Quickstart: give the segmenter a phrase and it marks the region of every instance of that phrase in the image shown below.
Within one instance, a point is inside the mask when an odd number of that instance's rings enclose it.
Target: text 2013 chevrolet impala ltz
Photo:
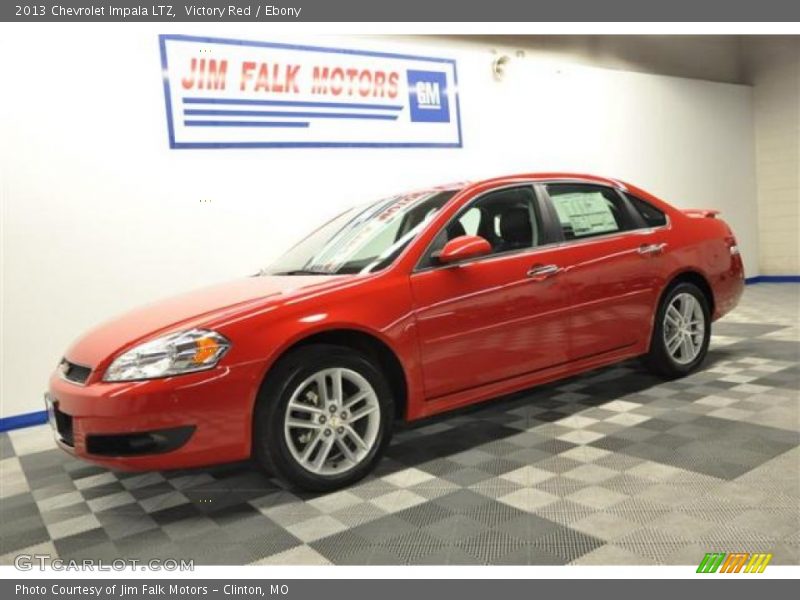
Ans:
[[[574,174],[538,174],[513,176],[398,196],[349,210],[316,230],[260,275],[211,287],[142,308],[96,328],[70,347],[50,382],[47,401],[60,446],[80,457],[110,466],[138,469],[169,469],[255,458],[270,471],[304,489],[328,490],[352,483],[370,471],[388,442],[395,419],[411,421],[637,356],[666,378],[684,375],[699,367],[708,349],[711,322],[734,308],[743,290],[743,266],[733,233],[713,210],[678,210],[636,187],[610,179]]]

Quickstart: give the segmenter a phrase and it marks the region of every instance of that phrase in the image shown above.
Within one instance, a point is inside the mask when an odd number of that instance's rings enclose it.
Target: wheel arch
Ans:
[[[710,284],[707,277],[703,275],[700,271],[692,269],[688,269],[674,274],[662,291],[659,297],[658,307],[660,306],[667,294],[672,288],[681,283],[691,283],[697,286],[701,291],[708,302],[709,312],[712,317],[715,313],[716,305],[713,289]]]
[[[308,333],[286,346],[275,359],[269,367],[263,377],[259,389],[259,397],[264,387],[269,384],[270,375],[274,372],[276,366],[288,353],[299,348],[316,344],[330,344],[350,348],[367,356],[386,375],[388,383],[392,391],[395,405],[395,418],[401,419],[405,416],[408,399],[408,386],[407,375],[397,354],[387,343],[376,336],[363,330],[345,327],[338,327]]]
[[[694,269],[687,269],[674,273],[666,279],[666,283],[662,289],[653,308],[649,334],[647,340],[647,349],[649,350],[652,340],[653,333],[655,329],[658,312],[665,298],[672,288],[681,283],[685,282],[695,284],[701,291],[707,299],[709,306],[709,311],[713,318],[715,307],[715,301],[713,291],[706,276],[699,271]]]

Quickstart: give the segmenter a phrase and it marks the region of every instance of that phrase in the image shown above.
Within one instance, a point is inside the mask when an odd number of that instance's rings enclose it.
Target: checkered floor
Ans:
[[[9,564],[18,553],[47,553],[65,558],[194,558],[196,564],[697,564],[707,551],[760,551],[774,553],[773,564],[800,564],[800,285],[761,284],[747,288],[741,307],[714,327],[715,334],[705,369],[683,380],[665,383],[628,363],[493,402],[471,411],[400,431],[374,476],[345,491],[316,497],[287,491],[248,464],[185,472],[134,474],[115,472],[76,461],[54,448],[48,427],[37,427],[0,435],[0,564]]]

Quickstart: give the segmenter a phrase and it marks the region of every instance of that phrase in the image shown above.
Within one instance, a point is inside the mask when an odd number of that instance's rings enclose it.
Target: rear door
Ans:
[[[547,197],[562,227],[565,269],[564,278],[573,303],[570,320],[570,360],[579,360],[632,347],[648,338],[652,316],[662,276],[664,245],[663,228],[648,227],[626,198],[614,188],[593,184],[557,182],[545,184]]]
[[[426,394],[431,399],[553,366],[567,360],[567,334],[569,301],[557,259],[560,253],[549,237],[553,231],[545,226],[533,186],[516,186],[487,193],[465,207],[440,233],[411,277]],[[448,240],[465,234],[479,235],[489,241],[493,249],[491,254],[456,265],[438,265],[430,256]]]

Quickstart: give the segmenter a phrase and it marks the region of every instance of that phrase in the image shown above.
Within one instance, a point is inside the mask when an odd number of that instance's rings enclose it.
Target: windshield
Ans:
[[[455,194],[456,190],[449,190],[396,196],[365,206],[350,209],[322,226],[295,246],[264,271],[264,274],[280,275],[313,274],[323,275],[368,273],[380,270],[390,265],[416,236],[439,209]]]

